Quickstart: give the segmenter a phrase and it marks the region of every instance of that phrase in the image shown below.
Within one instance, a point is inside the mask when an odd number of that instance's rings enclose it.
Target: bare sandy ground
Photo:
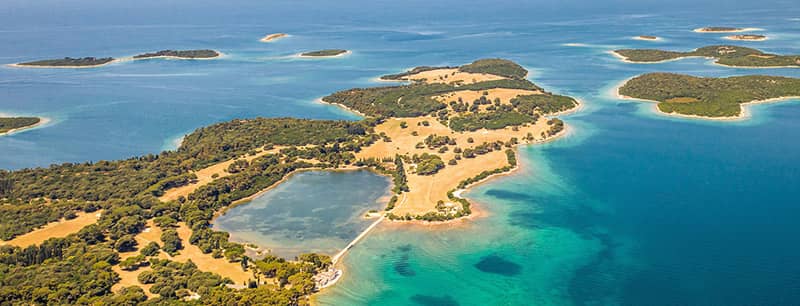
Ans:
[[[357,158],[374,158],[393,157],[397,154],[406,155],[429,153],[438,154],[446,163],[456,155],[452,152],[454,147],[467,148],[472,148],[485,142],[508,141],[514,136],[522,143],[526,135],[530,133],[538,140],[543,131],[547,131],[549,127],[544,119],[540,120],[535,125],[520,127],[518,131],[514,131],[510,128],[495,130],[480,130],[473,132],[454,132],[430,116],[418,118],[393,118],[376,127],[376,133],[385,132],[392,142],[379,141],[358,153]],[[397,215],[418,215],[433,211],[438,201],[451,202],[447,197],[447,192],[456,188],[461,181],[475,176],[486,170],[491,170],[508,165],[504,147],[502,151],[495,151],[469,159],[465,158],[460,159],[457,165],[447,165],[436,174],[428,176],[421,176],[411,172],[415,165],[406,165],[408,183],[410,191],[403,194],[399,199],[393,212]],[[438,149],[416,148],[416,144],[424,141],[427,136],[432,134],[443,136],[448,136],[455,139],[457,144],[444,153],[437,153]],[[404,120],[408,126],[405,130],[399,126]],[[417,125],[423,121],[428,121],[429,126]],[[468,143],[467,138],[473,138],[474,143]],[[417,132],[417,137],[411,134]]]
[[[469,84],[486,81],[506,79],[503,77],[490,74],[462,72],[455,68],[448,68],[446,69],[440,69],[425,71],[407,76],[402,78],[404,80],[431,83],[443,83],[447,84],[454,83]]]
[[[97,222],[103,211],[97,211],[90,213],[78,213],[76,218],[69,220],[63,220],[56,222],[49,223],[43,227],[22,235],[20,235],[8,241],[0,241],[0,245],[10,245],[22,247],[26,247],[32,245],[39,244],[50,238],[57,237],[65,237],[72,233],[76,233],[81,229],[86,226]]]

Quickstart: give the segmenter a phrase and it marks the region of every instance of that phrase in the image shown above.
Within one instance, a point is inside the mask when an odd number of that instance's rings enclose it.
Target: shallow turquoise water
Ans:
[[[0,167],[12,169],[60,162],[121,158],[171,148],[180,136],[200,126],[240,117],[269,116],[357,119],[337,108],[314,103],[315,99],[336,90],[374,85],[373,77],[419,65],[456,65],[484,57],[503,57],[517,61],[532,71],[530,78],[550,91],[579,97],[586,103],[583,112],[565,118],[572,129],[571,136],[546,145],[522,148],[523,169],[515,174],[479,187],[467,194],[489,214],[458,228],[380,227],[344,258],[348,270],[341,282],[318,298],[324,305],[530,305],[800,305],[800,247],[796,244],[800,172],[800,102],[754,106],[750,121],[724,123],[668,118],[651,113],[651,105],[619,100],[608,93],[620,81],[649,71],[668,71],[707,76],[724,76],[756,73],[800,77],[799,69],[730,69],[696,59],[649,65],[622,64],[605,51],[623,47],[654,47],[686,50],[709,44],[730,43],[716,34],[694,34],[691,29],[712,24],[763,28],[770,41],[736,43],[779,53],[800,53],[800,7],[793,1],[561,1],[557,2],[395,1],[356,2],[234,1],[224,5],[209,1],[179,2],[139,1],[129,4],[88,1],[73,3],[10,0],[0,8],[0,63],[64,56],[120,56],[167,48],[216,48],[228,55],[217,61],[152,61],[127,63],[89,70],[28,70],[0,68],[0,112],[53,117],[52,125],[0,139]],[[353,49],[351,56],[326,60],[300,60],[290,56],[299,52],[327,48]],[[256,41],[271,32],[288,32],[294,36],[268,45]],[[665,37],[660,43],[629,39],[645,33]]]
[[[269,249],[272,254],[292,259],[299,254],[313,252],[334,255],[356,237],[375,220],[363,217],[370,210],[382,210],[385,206],[390,183],[386,178],[365,170],[341,172],[317,171],[302,172],[292,176],[288,180],[249,202],[232,208],[214,221],[215,229],[230,232],[233,240],[244,243],[252,243]]]

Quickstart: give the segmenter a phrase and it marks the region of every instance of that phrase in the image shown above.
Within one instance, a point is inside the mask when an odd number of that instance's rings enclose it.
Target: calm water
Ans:
[[[120,158],[172,148],[180,136],[200,126],[240,117],[275,116],[357,119],[337,108],[316,104],[312,100],[336,90],[375,85],[371,78],[418,65],[457,65],[483,57],[502,57],[517,61],[532,71],[530,79],[551,91],[580,97],[587,105],[581,113],[565,118],[572,128],[571,136],[547,145],[521,149],[524,170],[471,191],[468,195],[486,209],[488,216],[456,228],[380,227],[344,258],[348,270],[340,283],[317,298],[325,305],[520,305],[800,305],[800,248],[797,244],[800,182],[800,102],[756,106],[751,121],[730,123],[689,121],[653,115],[649,105],[617,100],[608,93],[621,80],[649,71],[668,71],[707,76],[723,76],[755,73],[800,77],[799,69],[729,69],[697,59],[650,65],[622,64],[605,52],[614,48],[637,47],[689,49],[709,44],[729,43],[716,34],[699,34],[689,31],[697,27],[716,25],[764,28],[770,41],[736,43],[780,53],[800,53],[800,8],[795,1],[496,1],[491,3],[472,1],[294,1],[172,2],[142,1],[126,4],[91,1],[73,2],[8,0],[0,8],[0,63],[64,56],[120,56],[167,48],[216,48],[227,56],[217,61],[144,61],[83,70],[28,70],[0,68],[0,113],[43,115],[54,119],[51,125],[0,139],[0,167],[12,169],[60,162]],[[355,51],[349,57],[321,60],[295,59],[293,53],[324,48],[343,48]],[[258,38],[272,32],[287,32],[294,36],[269,44],[257,43]],[[636,41],[629,38],[644,33],[666,38],[659,42]]]
[[[286,182],[245,204],[234,207],[214,221],[215,229],[230,232],[234,241],[250,243],[269,248],[272,254],[288,258],[292,258],[301,253],[316,252],[333,255],[343,248],[375,220],[363,217],[370,210],[382,210],[386,204],[385,197],[389,192],[390,182],[386,178],[365,170],[338,172],[317,171],[303,172],[292,176]]]

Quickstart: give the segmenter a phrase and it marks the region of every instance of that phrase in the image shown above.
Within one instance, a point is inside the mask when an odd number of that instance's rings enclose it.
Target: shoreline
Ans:
[[[325,104],[335,106],[364,118],[367,118],[368,116],[356,110],[351,109],[345,105],[338,103],[327,102],[322,99],[325,97],[321,97],[314,100],[317,103],[325,105]]]
[[[48,117],[36,117],[40,119],[36,124],[31,125],[23,127],[15,128],[2,133],[0,133],[0,137],[4,136],[8,136],[25,131],[34,129],[42,127],[52,122],[52,119]]]
[[[785,96],[751,101],[739,103],[741,111],[738,116],[713,117],[696,115],[692,115],[676,113],[667,113],[660,110],[657,105],[662,102],[654,100],[645,99],[626,96],[619,93],[619,89],[633,78],[628,78],[617,84],[613,89],[614,94],[618,99],[627,100],[639,101],[653,104],[654,113],[661,116],[668,117],[674,117],[687,119],[700,120],[727,121],[744,121],[752,118],[749,106],[760,104],[767,104],[774,103],[786,100],[791,100],[800,99],[800,96]]]

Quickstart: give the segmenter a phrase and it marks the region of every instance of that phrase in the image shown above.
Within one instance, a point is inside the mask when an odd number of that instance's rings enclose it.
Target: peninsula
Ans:
[[[654,49],[622,49],[612,51],[612,54],[622,59],[623,61],[633,63],[655,63],[681,59],[691,57],[702,57],[716,59],[715,63],[726,66],[737,67],[764,68],[789,67],[800,67],[800,55],[780,55],[765,53],[756,49],[738,46],[722,45],[716,45],[699,48],[689,52],[675,51],[670,51]]]
[[[270,42],[286,37],[290,36],[289,35],[285,33],[275,33],[267,35],[260,39],[260,42]]]
[[[12,133],[17,131],[34,127],[42,123],[44,121],[40,118],[36,117],[0,117],[0,136]]]
[[[733,35],[725,36],[725,39],[731,40],[750,41],[762,41],[767,39],[768,38],[764,35],[750,34],[743,34],[739,35]]]
[[[747,116],[741,105],[751,103],[771,102],[800,97],[800,79],[786,77],[753,75],[722,78],[700,77],[669,73],[649,73],[630,79],[617,89],[618,95],[622,98],[645,100],[658,103],[657,108],[659,112],[676,115],[709,119],[738,119]]]
[[[267,254],[248,254],[244,245],[230,241],[228,233],[212,229],[213,217],[231,205],[246,205],[247,200],[284,180],[290,173],[311,169],[368,169],[393,177],[394,194],[380,219],[424,222],[449,220],[471,215],[470,202],[459,196],[461,190],[494,175],[512,170],[516,165],[515,145],[550,140],[564,133],[565,124],[554,116],[577,108],[576,99],[551,93],[525,79],[526,70],[514,62],[490,58],[459,67],[424,70],[425,77],[410,73],[405,76],[414,82],[407,85],[343,90],[321,99],[325,102],[337,104],[365,115],[361,121],[319,120],[284,118],[239,119],[203,127],[186,136],[179,149],[122,160],[91,163],[68,163],[42,168],[0,171],[0,238],[7,240],[24,235],[28,248],[13,244],[0,247],[0,278],[4,282],[3,303],[29,302],[45,296],[51,304],[128,304],[151,300],[156,303],[174,303],[182,299],[192,299],[201,304],[240,304],[245,301],[276,305],[304,305],[308,296],[340,274],[330,268],[334,260],[325,255],[306,254],[290,261]],[[54,228],[48,224],[77,218],[102,209],[99,219],[84,218],[90,223],[75,232],[60,231],[55,235],[27,235]],[[56,294],[67,289],[71,294]]]
[[[302,57],[330,57],[341,56],[346,54],[350,52],[348,50],[340,49],[326,49],[324,50],[314,51],[302,53],[299,55]]]

